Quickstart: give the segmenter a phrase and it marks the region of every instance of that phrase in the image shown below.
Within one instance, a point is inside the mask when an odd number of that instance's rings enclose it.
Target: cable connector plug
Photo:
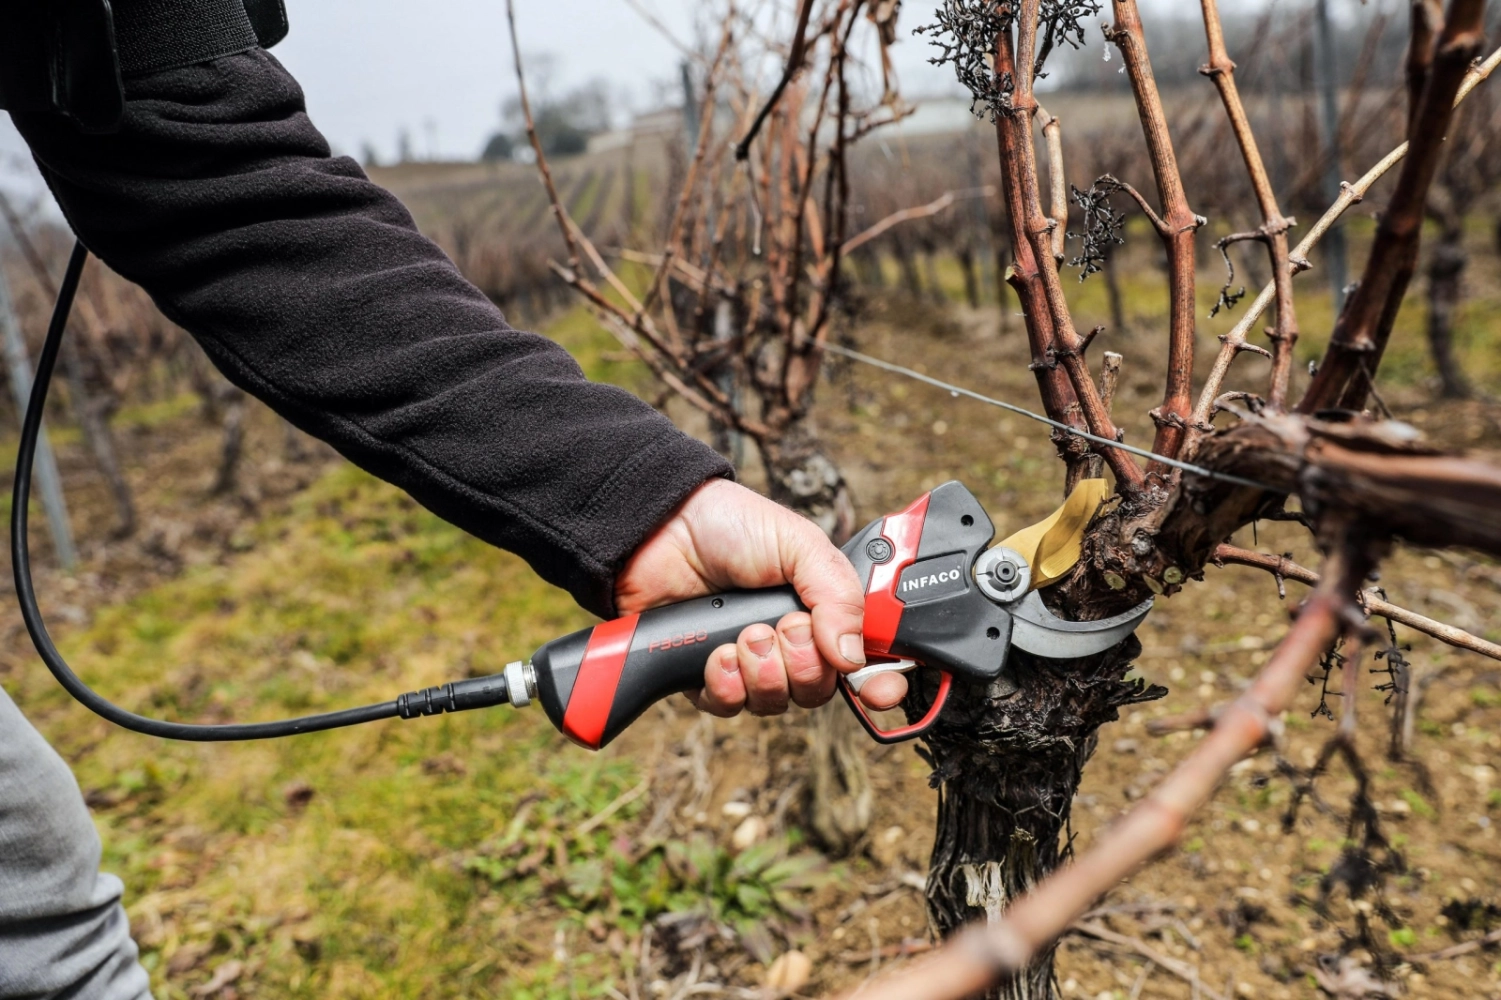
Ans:
[[[400,695],[396,701],[399,716],[404,719],[491,707],[510,702],[509,689],[504,673],[461,680]]]

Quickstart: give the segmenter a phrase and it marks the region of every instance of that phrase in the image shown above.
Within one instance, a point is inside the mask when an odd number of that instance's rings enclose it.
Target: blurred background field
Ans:
[[[801,719],[701,719],[679,700],[662,705],[607,751],[591,756],[558,737],[535,709],[391,723],[261,745],[177,745],[119,732],[70,703],[37,663],[15,611],[4,606],[0,682],[70,762],[94,812],[160,997],[648,997],[808,995],[848,986],[926,946],[921,887],[935,805],[925,765],[909,746],[863,749],[875,793],[869,832],[847,855],[827,851],[809,831]],[[39,523],[40,587],[64,649],[107,696],[145,713],[206,721],[261,719],[376,700],[457,675],[489,673],[590,619],[513,557],[466,537],[229,388],[141,292],[93,264],[73,333],[82,349],[80,382],[63,386],[49,416],[82,560],[72,574],[56,569]],[[1314,809],[1283,833],[1290,786],[1265,755],[1242,765],[1170,859],[1119,887],[1094,918],[1193,966],[1220,996],[1311,997],[1320,957],[1340,952],[1343,914],[1320,913],[1317,894],[1346,834],[1336,817]],[[1383,942],[1398,963],[1500,926],[1501,698],[1490,662],[1405,632],[1424,693],[1415,747],[1427,766],[1391,766],[1373,776],[1373,797],[1406,860],[1387,900],[1403,921]],[[846,263],[850,307],[837,332],[841,342],[1026,406],[1036,401],[1016,299],[999,281],[1007,262],[995,198],[961,196],[948,211],[894,228]],[[1053,509],[1063,477],[1045,433],[1016,417],[848,364],[826,365],[816,421],[851,485],[862,524],[949,477],[964,480],[993,514],[1002,537]],[[708,428],[574,302],[547,266],[562,250],[534,169],[493,147],[491,159],[460,163],[411,159],[369,169],[516,325],[552,335],[595,377],[627,386],[703,436]],[[1150,720],[1232,697],[1282,634],[1299,585],[1279,604],[1267,577],[1229,567],[1156,611],[1144,629],[1140,674],[1172,691],[1107,729],[1075,804],[1075,831],[1084,845],[1190,748],[1190,736],[1151,737]],[[1501,203],[1490,180],[1452,176],[1464,264],[1451,339],[1470,396],[1447,400],[1427,342],[1432,276],[1420,269],[1381,374],[1383,404],[1442,444],[1497,456],[1501,439]],[[555,173],[568,212],[607,254],[653,246],[688,159],[681,95],[624,123],[597,121],[558,151]],[[857,230],[901,208],[997,184],[993,131],[959,100],[940,97],[863,147],[855,164]],[[1133,443],[1148,440],[1167,349],[1162,255],[1152,233],[1136,220],[1108,271],[1067,285],[1081,328],[1104,324],[1098,345],[1127,355],[1116,413]],[[1194,75],[1203,39],[1168,28],[1157,39],[1184,50],[1165,82],[1194,207],[1211,220],[1200,246],[1200,363],[1240,311],[1208,317],[1224,272],[1210,240],[1254,224],[1210,87]],[[1306,17],[1290,15],[1268,26],[1246,19],[1243,78],[1282,193],[1305,225],[1323,209]],[[1132,107],[1095,48],[1043,99],[1069,130],[1069,180],[1082,187],[1107,169],[1146,186]],[[1392,12],[1378,5],[1343,43],[1343,176],[1352,177],[1395,143]],[[1400,551],[1382,578],[1392,600],[1500,642],[1501,569],[1479,558]],[[1192,987],[1114,943],[1075,936],[1064,941],[1058,986],[1066,998],[1190,997]],[[1501,963],[1482,950],[1403,967],[1401,982],[1416,997],[1501,996]],[[46,286],[11,232],[0,257],[33,353],[45,326]],[[1320,356],[1334,319],[1324,257],[1301,281],[1299,369]],[[40,206],[17,200],[19,222],[45,267],[59,274],[66,241]],[[1288,714],[1285,757],[1304,764],[1330,729],[1306,704]],[[1386,188],[1378,185],[1344,229],[1356,274]],[[120,471],[111,483],[79,415],[103,413]],[[1239,542],[1273,552],[1301,543],[1284,526],[1263,523]],[[1266,268],[1248,253],[1233,287],[1260,288]],[[1493,128],[1496,101],[1478,98],[1467,128]],[[1420,268],[1447,231],[1434,221]],[[1383,695],[1367,691],[1360,708],[1377,718]],[[15,405],[2,401],[0,427],[16,427]],[[7,481],[15,442],[0,436]]]

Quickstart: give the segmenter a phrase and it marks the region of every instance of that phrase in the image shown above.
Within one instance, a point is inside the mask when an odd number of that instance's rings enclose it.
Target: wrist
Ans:
[[[667,598],[683,599],[708,593],[710,588],[694,536],[693,525],[701,522],[711,512],[724,509],[735,502],[734,494],[746,489],[725,478],[716,477],[702,482],[686,495],[641,542],[622,564],[614,580],[615,602],[619,613],[631,613],[656,604]]]

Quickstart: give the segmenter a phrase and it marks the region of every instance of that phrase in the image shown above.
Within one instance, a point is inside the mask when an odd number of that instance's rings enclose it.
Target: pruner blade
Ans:
[[[1009,609],[1013,619],[1011,641],[1013,645],[1033,654],[1053,659],[1070,659],[1101,652],[1120,642],[1134,631],[1154,605],[1152,597],[1125,613],[1107,619],[1084,622],[1072,622],[1060,618],[1047,609],[1037,591],[1033,590]]]

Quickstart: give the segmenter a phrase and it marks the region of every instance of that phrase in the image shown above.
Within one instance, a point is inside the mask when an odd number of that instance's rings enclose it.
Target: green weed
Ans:
[[[1432,821],[1437,819],[1437,813],[1434,809],[1420,794],[1413,790],[1408,789],[1401,792],[1401,797],[1411,808],[1415,814],[1427,820]]]
[[[1476,688],[1471,690],[1470,697],[1472,704],[1481,708],[1489,708],[1501,705],[1501,694],[1484,688]]]

